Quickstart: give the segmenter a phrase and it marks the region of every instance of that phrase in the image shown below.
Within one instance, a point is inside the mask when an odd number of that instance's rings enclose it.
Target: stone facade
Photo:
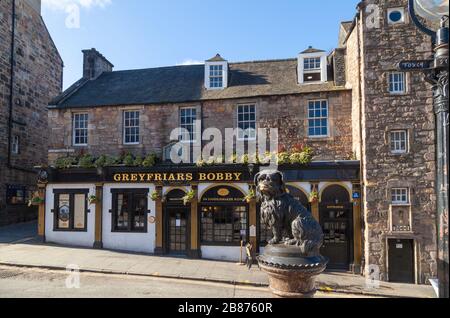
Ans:
[[[66,109],[60,110],[50,109],[49,114],[49,120],[51,131],[49,161],[53,162],[59,157],[69,153],[89,153],[95,156],[105,154],[117,156],[125,152],[131,152],[137,155],[143,155],[154,152],[162,157],[163,148],[170,144],[170,132],[179,126],[179,109],[185,107],[196,107],[198,113],[202,118],[204,130],[210,127],[218,128],[225,137],[225,128],[236,128],[236,107],[241,104],[252,103],[256,104],[258,127],[263,128],[279,128],[279,145],[285,149],[291,149],[298,145],[309,145],[315,151],[315,160],[345,160],[352,156],[351,126],[349,119],[351,115],[351,91],[342,91],[315,93],[300,95],[292,95],[230,100],[208,101],[192,103],[103,107],[96,107],[85,109]],[[307,138],[307,114],[308,100],[327,99],[329,104],[329,113],[330,137],[321,139]],[[140,110],[141,130],[142,141],[138,146],[128,146],[123,144],[122,119],[123,110]],[[72,147],[72,115],[78,112],[89,113],[89,141],[87,147]]]
[[[165,146],[170,145],[169,134],[179,123],[179,109],[183,107],[196,107],[204,128],[215,127],[223,131],[236,126],[236,107],[240,104],[252,103],[256,104],[258,126],[262,128],[279,128],[280,148],[291,149],[299,144],[312,146],[317,161],[351,160],[355,158],[361,162],[361,215],[355,218],[355,231],[359,231],[359,225],[363,228],[363,247],[355,246],[364,256],[365,274],[369,277],[371,269],[378,268],[381,280],[389,280],[388,242],[392,239],[414,240],[414,274],[416,283],[425,283],[436,275],[435,176],[435,142],[431,87],[424,80],[421,73],[406,74],[406,91],[401,94],[389,93],[389,74],[396,71],[396,64],[403,59],[424,59],[431,55],[431,41],[412,24],[407,14],[407,0],[369,0],[360,2],[354,22],[345,22],[341,25],[338,48],[328,58],[331,77],[328,89],[312,91],[311,86],[302,85],[302,92],[274,94],[270,96],[206,99],[191,103],[152,104],[127,106],[108,106],[90,107],[86,105],[76,108],[54,106],[49,112],[49,122],[51,130],[49,161],[53,162],[59,157],[68,154],[90,153],[95,156],[104,154],[119,155],[129,151],[138,156],[153,152],[161,156]],[[328,99],[330,137],[317,139],[307,137],[307,114],[308,100]],[[140,133],[142,140],[138,146],[123,146],[122,115],[123,110],[140,110]],[[87,147],[72,147],[72,115],[78,112],[89,113],[89,138]],[[391,152],[390,132],[401,129],[408,133],[408,151],[401,154]],[[395,188],[408,188],[409,200],[402,207],[392,204],[391,191]],[[399,207],[408,213],[409,230],[394,230],[393,223]],[[387,8],[404,8],[405,23],[389,24],[387,18]],[[103,65],[109,73],[111,64],[105,59]],[[354,184],[355,192],[359,191],[359,184]],[[250,70],[257,65],[251,64]]]
[[[10,104],[12,21],[12,12],[13,0],[1,0],[0,5],[0,225],[8,223],[24,221],[36,217],[36,213],[22,205],[15,206],[7,204],[6,193],[6,185],[25,186],[29,191],[35,189],[36,179],[33,166],[47,162],[47,141],[48,137],[47,122],[47,105],[51,98],[60,93],[62,84],[62,60],[48,32],[40,14],[40,0],[15,0],[15,6],[16,10],[15,23],[13,78],[14,85],[13,94],[12,116],[13,122],[11,136],[19,136],[19,154],[12,154],[8,163],[9,114]]]
[[[362,163],[363,210],[365,227],[364,240],[366,275],[370,265],[378,265],[382,280],[388,279],[389,268],[388,255],[388,239],[414,239],[415,251],[415,278],[418,283],[427,283],[429,278],[435,277],[436,270],[435,181],[435,142],[431,87],[425,82],[422,73],[406,73],[406,93],[393,95],[388,90],[388,73],[396,70],[396,65],[399,61],[407,59],[427,59],[431,54],[431,41],[416,28],[407,15],[407,0],[371,0],[362,2],[353,29],[346,42],[348,87],[353,89],[353,149]],[[404,233],[393,232],[390,225],[391,213],[396,207],[391,204],[391,189],[408,187],[410,194],[409,206],[404,209],[410,209],[412,218],[411,231]],[[390,149],[390,134],[391,130],[407,130],[409,137],[409,151],[405,154],[393,154]],[[393,25],[387,22],[387,8],[405,8],[405,23]],[[379,25],[375,26],[369,20],[378,14]]]

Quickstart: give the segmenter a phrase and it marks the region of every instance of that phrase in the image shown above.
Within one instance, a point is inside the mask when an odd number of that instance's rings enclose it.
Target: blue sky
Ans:
[[[180,64],[192,61],[203,61],[219,53],[229,61],[245,61],[267,59],[290,58],[311,45],[317,48],[331,51],[337,44],[339,22],[353,19],[358,0],[229,0],[220,2],[207,0],[43,0],[43,9],[42,14],[49,30],[64,60],[64,87],[66,88],[82,76],[82,49],[95,47],[115,65],[115,70],[145,68]]]

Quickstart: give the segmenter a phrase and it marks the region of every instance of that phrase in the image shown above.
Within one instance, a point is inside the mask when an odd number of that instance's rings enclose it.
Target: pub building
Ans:
[[[425,284],[436,276],[435,169],[433,112],[431,91],[420,74],[405,74],[397,70],[397,63],[402,60],[427,58],[431,53],[431,42],[409,22],[406,0],[360,1],[354,20],[340,23],[337,48],[329,52],[310,47],[293,58],[231,63],[218,54],[201,65],[187,65],[136,70],[113,71],[113,64],[95,49],[84,50],[83,77],[49,104],[48,166],[61,168],[48,168],[39,178],[39,234],[46,242],[168,256],[179,255],[195,258],[236,261],[241,258],[241,242],[252,244],[254,253],[261,253],[271,235],[259,221],[259,204],[248,196],[254,191],[253,176],[267,167],[260,165],[223,164],[219,165],[173,164],[168,157],[175,143],[170,137],[172,130],[182,127],[187,132],[183,139],[202,148],[207,144],[194,128],[196,120],[201,122],[201,136],[210,128],[217,128],[224,137],[226,128],[245,130],[235,138],[249,145],[255,141],[255,129],[278,128],[279,152],[290,152],[308,145],[314,153],[312,163],[280,165],[289,191],[319,220],[325,235],[322,253],[331,259],[329,268],[361,273],[373,280]],[[159,159],[155,165],[118,164],[114,160],[102,168],[62,168],[58,162],[89,154],[94,158],[105,156],[119,157],[127,153],[144,158],[153,152]],[[367,5],[378,4],[381,21],[377,29],[366,28],[364,22],[371,18]],[[416,53],[419,45],[423,52]]]
[[[259,204],[253,199],[245,199],[254,185],[254,175],[266,167],[255,164],[229,164],[200,166],[186,164],[174,165],[168,157],[172,146],[169,133],[179,126],[190,132],[188,139],[194,141],[194,120],[201,120],[203,130],[214,126],[223,133],[226,128],[250,129],[246,135],[237,137],[247,143],[255,142],[252,128],[278,128],[280,148],[291,149],[300,143],[310,146],[314,153],[314,161],[307,165],[285,165],[284,171],[289,192],[297,198],[320,220],[325,232],[324,254],[331,259],[330,267],[359,272],[361,263],[361,235],[359,201],[353,199],[355,191],[359,191],[359,161],[346,160],[351,154],[351,126],[343,121],[351,116],[350,93],[341,83],[335,83],[330,68],[340,60],[321,50],[309,48],[295,59],[230,63],[218,55],[201,65],[183,66],[119,72],[113,72],[111,63],[94,49],[85,51],[84,78],[54,100],[49,107],[49,122],[53,133],[50,141],[49,160],[52,167],[59,158],[79,156],[88,153],[96,157],[103,155],[118,155],[128,152],[137,156],[155,152],[162,160],[150,168],[111,165],[100,169],[91,168],[49,169],[41,187],[45,187],[45,210],[40,220],[40,232],[47,242],[164,255],[184,255],[188,257],[232,261],[246,260],[244,245],[251,242],[253,253],[262,252],[272,234],[259,221]],[[188,203],[183,200],[188,193],[194,193]],[[309,202],[313,192],[318,194],[317,200]],[[272,124],[274,120],[280,122],[280,126]],[[296,76],[300,68],[302,76]]]

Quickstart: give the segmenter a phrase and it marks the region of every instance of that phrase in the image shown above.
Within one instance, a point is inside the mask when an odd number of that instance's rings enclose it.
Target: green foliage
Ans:
[[[141,156],[137,156],[134,161],[133,165],[137,167],[142,166],[143,164],[143,158]]]
[[[146,156],[142,163],[142,166],[147,168],[152,167],[156,164],[156,162],[157,158],[155,154],[151,154],[147,156]]]
[[[256,193],[254,189],[252,188],[251,188],[246,196],[245,195],[244,202],[245,200],[248,204],[249,203],[253,200],[256,199]]]
[[[131,167],[134,166],[135,159],[134,158],[132,154],[130,153],[129,153],[125,155],[122,162],[125,166]]]
[[[77,159],[73,157],[61,157],[57,159],[55,163],[56,168],[61,169],[67,169],[77,164]]]
[[[290,158],[290,154],[287,152],[282,152],[277,154],[277,160],[279,165],[281,165],[286,164],[291,162]]]
[[[160,199],[160,195],[158,191],[153,191],[150,195],[150,199],[153,201],[158,201],[156,200]]]
[[[190,190],[190,192],[189,190],[183,198],[183,201],[184,205],[187,205],[193,201],[195,197],[196,193],[194,190]]]
[[[79,159],[78,163],[79,167],[87,169],[92,168],[96,167],[95,166],[94,162],[94,158],[89,154],[85,154]]]

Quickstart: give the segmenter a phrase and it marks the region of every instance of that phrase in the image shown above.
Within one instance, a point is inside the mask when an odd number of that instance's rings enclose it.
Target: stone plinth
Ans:
[[[270,288],[274,295],[283,298],[313,298],[316,292],[316,288],[315,283],[317,276],[321,274],[326,268],[328,259],[320,255],[316,256],[306,256],[302,255],[300,249],[294,246],[278,245],[266,247],[264,254],[258,257],[258,261],[261,269],[269,275],[269,280]]]

